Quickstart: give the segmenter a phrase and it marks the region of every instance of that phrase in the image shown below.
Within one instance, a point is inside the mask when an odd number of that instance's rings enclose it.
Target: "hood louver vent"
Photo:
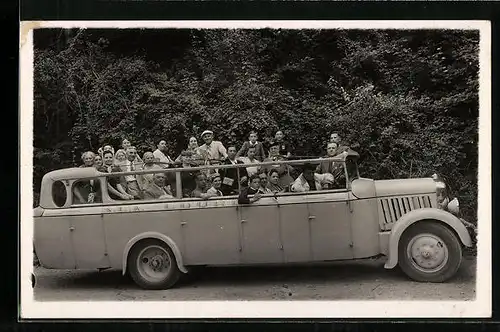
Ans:
[[[383,225],[381,225],[384,230],[391,228],[391,224],[397,221],[400,217],[409,212],[415,209],[424,208],[428,208],[433,207],[430,195],[426,195],[424,196],[411,196],[392,198],[384,198],[379,200],[379,209],[383,218]]]

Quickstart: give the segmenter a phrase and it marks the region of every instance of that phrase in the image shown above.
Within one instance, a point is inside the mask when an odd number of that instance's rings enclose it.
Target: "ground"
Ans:
[[[35,269],[37,281],[34,291],[36,301],[85,301],[176,300],[392,300],[474,300],[476,292],[475,280],[476,264],[476,257],[465,257],[456,276],[447,282],[436,284],[412,282],[399,269],[385,270],[383,266],[385,260],[381,259],[326,263],[302,266],[242,267],[212,267],[202,269],[190,277],[186,278],[173,289],[161,291],[148,291],[140,289],[128,278],[122,276],[121,271],[113,270],[99,271],[50,270],[39,268]]]

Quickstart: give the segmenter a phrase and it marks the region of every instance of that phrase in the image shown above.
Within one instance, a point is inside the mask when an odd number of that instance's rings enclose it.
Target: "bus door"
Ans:
[[[181,230],[184,244],[183,253],[184,263],[187,265],[215,265],[236,264],[240,263],[239,250],[240,246],[239,237],[239,224],[235,222],[236,218],[236,204],[235,199],[225,198],[216,198],[218,199],[201,200],[201,199],[182,202],[183,208],[181,211]]]
[[[277,199],[271,195],[266,195],[259,200],[250,204],[242,204],[238,205],[238,212],[240,226],[241,252],[241,260],[243,264],[252,263],[279,263],[284,262],[283,249],[283,244],[280,237],[279,212],[279,205]]]
[[[310,230],[310,221],[307,202],[301,194],[294,194],[288,193],[278,195],[279,207],[280,229],[280,235],[283,243],[284,261],[288,263],[293,262],[306,262],[312,260],[312,256]]]
[[[353,248],[351,226],[351,217],[349,209],[349,198],[347,190],[342,190],[338,192],[311,194],[307,195],[307,202],[309,218],[311,242],[312,258],[316,261],[342,259],[349,259],[353,258]]]

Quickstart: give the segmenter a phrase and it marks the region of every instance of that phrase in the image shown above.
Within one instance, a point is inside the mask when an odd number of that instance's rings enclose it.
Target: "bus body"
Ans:
[[[358,259],[382,255],[387,257],[385,268],[392,268],[398,264],[414,280],[442,282],[452,277],[460,265],[463,246],[472,246],[471,238],[465,226],[452,214],[438,208],[436,182],[431,178],[387,180],[360,179],[356,164],[357,154],[353,152],[336,159],[316,159],[306,161],[319,163],[332,160],[342,164],[345,187],[297,193],[289,192],[264,194],[260,200],[250,204],[238,204],[237,195],[206,199],[182,197],[181,172],[211,169],[215,166],[150,171],[176,174],[176,198],[170,199],[117,201],[110,198],[107,188],[107,174],[92,168],[73,168],[54,171],[46,174],[42,181],[39,206],[34,211],[34,241],[35,251],[42,266],[51,269],[100,269],[113,268],[128,272],[141,287],[149,289],[162,289],[172,287],[182,273],[188,273],[192,266],[225,265],[278,264]],[[73,190],[78,181],[98,181],[102,199],[97,203],[75,204]],[[217,169],[249,166],[218,165]],[[141,174],[147,171],[117,173],[118,175]],[[293,165],[304,161],[273,162]]]

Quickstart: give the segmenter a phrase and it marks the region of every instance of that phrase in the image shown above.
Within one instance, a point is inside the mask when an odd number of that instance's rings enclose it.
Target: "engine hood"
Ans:
[[[385,196],[406,195],[421,194],[436,193],[436,182],[431,178],[418,178],[416,179],[405,179],[383,180],[378,180],[374,181],[376,194],[378,196]]]

